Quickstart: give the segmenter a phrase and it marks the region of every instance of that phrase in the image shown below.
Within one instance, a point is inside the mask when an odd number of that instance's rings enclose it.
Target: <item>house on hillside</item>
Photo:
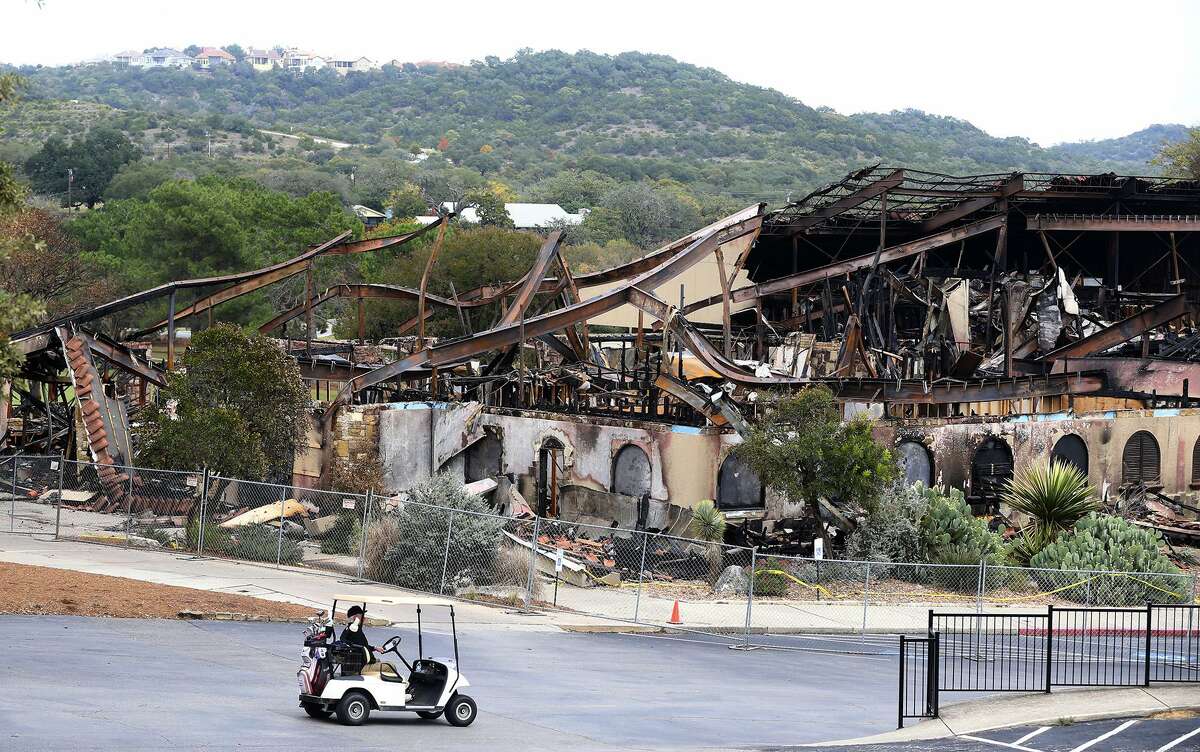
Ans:
[[[279,66],[281,63],[281,57],[278,52],[273,49],[268,50],[253,48],[247,50],[245,60],[250,63],[255,70],[263,71],[267,71]]]
[[[128,50],[119,53],[109,58],[109,62],[116,64],[142,67],[149,63],[149,58],[144,53],[133,50]]]
[[[222,49],[210,47],[204,47],[195,55],[194,59],[197,65],[202,69],[210,69],[218,65],[232,64],[236,60],[234,56],[228,52]]]
[[[353,205],[352,210],[355,215],[363,224],[366,229],[370,229],[378,225],[388,219],[388,215],[363,205]]]
[[[379,64],[369,58],[363,56],[341,55],[336,55],[328,58],[328,64],[338,73],[344,75],[352,71],[366,71],[380,68]]]
[[[307,51],[292,48],[285,51],[281,58],[281,65],[287,70],[294,72],[301,73],[313,70],[319,70],[329,65],[327,58]]]
[[[192,66],[194,59],[182,51],[170,48],[159,48],[148,51],[143,57],[148,61],[142,63],[142,67],[156,68],[169,67],[184,69]]]
[[[517,229],[530,230],[540,230],[560,226],[572,226],[581,224],[588,213],[588,209],[582,209],[577,213],[568,213],[559,204],[527,203],[505,203],[505,209]],[[461,209],[458,216],[461,222],[471,224],[479,223],[479,219],[475,207],[468,206]],[[439,220],[437,216],[428,215],[414,218],[419,224],[430,224]],[[454,202],[443,202],[442,207],[443,212],[454,211]]]

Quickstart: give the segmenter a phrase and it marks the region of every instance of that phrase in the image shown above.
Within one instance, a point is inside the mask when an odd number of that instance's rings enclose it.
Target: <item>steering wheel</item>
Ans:
[[[398,653],[397,648],[402,638],[399,636],[394,636],[388,640],[380,647],[380,652],[384,653],[391,652],[396,652]]]

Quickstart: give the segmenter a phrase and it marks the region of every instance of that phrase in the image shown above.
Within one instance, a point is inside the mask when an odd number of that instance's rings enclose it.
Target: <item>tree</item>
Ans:
[[[394,190],[388,195],[387,204],[392,210],[392,216],[397,219],[410,219],[427,214],[430,210],[426,203],[419,187],[410,183],[406,183],[402,186]]]
[[[109,202],[102,210],[84,213],[71,222],[70,229],[94,262],[111,271],[125,293],[168,281],[254,269],[295,256],[307,246],[329,240],[345,230],[361,231],[361,226],[333,194],[321,192],[298,198],[268,189],[248,179],[207,176],[195,181],[172,180],[153,188],[145,198]],[[251,294],[220,306],[214,313],[221,318],[242,323],[265,320],[277,312],[277,306],[294,304],[302,294],[302,281],[273,286],[269,294],[291,296],[286,299]],[[318,283],[332,283],[329,274],[341,281],[340,271],[355,263],[352,257],[339,257],[317,266]],[[162,317],[166,310],[161,306],[133,313],[115,323],[131,324]]]
[[[261,479],[272,473],[289,471],[295,444],[305,435],[310,397],[296,365],[272,340],[255,332],[249,334],[234,325],[220,324],[195,334],[178,371],[169,374],[162,407],[151,407],[139,433],[142,460],[163,469],[195,470],[206,467],[226,477]]]
[[[1164,146],[1153,162],[1163,168],[1166,173],[1172,176],[1193,179],[1200,179],[1200,128],[1193,128],[1188,133],[1188,139],[1178,143]]]
[[[619,185],[612,177],[595,171],[580,171],[572,170],[558,173],[535,184],[529,191],[534,201],[557,203],[569,212],[577,212],[582,208],[592,209],[600,204],[602,198]]]
[[[10,333],[39,319],[44,312],[40,303],[26,295],[3,289],[0,293],[0,379],[11,379],[19,370],[23,362],[23,356],[13,348],[9,337]],[[6,162],[0,161],[0,220],[7,220],[20,206],[24,192],[13,177],[11,168]],[[14,254],[26,251],[33,241],[29,238],[18,233],[0,230],[0,260],[6,260]],[[22,82],[15,74],[0,74],[0,108],[11,104]]]
[[[125,135],[111,128],[97,127],[89,131],[86,138],[68,143],[57,137],[49,138],[40,150],[26,161],[25,170],[35,191],[44,194],[68,198],[71,204],[82,203],[91,208],[100,200],[109,184],[122,166],[139,158],[140,151]]]
[[[193,44],[188,46],[184,48],[183,52],[188,55],[194,57],[201,51],[201,47]]]
[[[51,316],[56,317],[99,303],[110,298],[110,286],[98,269],[84,258],[78,243],[65,229],[55,216],[43,209],[26,208],[0,214],[0,236],[8,239],[11,244],[8,254],[0,260],[0,290],[43,302]]]
[[[774,487],[791,500],[806,502],[813,517],[820,523],[822,519],[819,500],[836,500],[849,504],[865,505],[897,472],[889,451],[872,438],[870,418],[860,415],[849,421],[842,421],[838,404],[830,390],[822,386],[810,388],[779,398],[768,406],[764,416],[752,425],[742,444],[735,450],[752,468],[767,485]],[[821,534],[825,537],[824,525],[819,523]]]
[[[600,243],[624,239],[644,249],[650,249],[659,243],[685,234],[699,226],[699,214],[695,206],[682,200],[677,191],[658,188],[646,183],[632,183],[617,187],[605,194],[598,207],[589,213],[581,228],[585,239]]]
[[[223,50],[234,56],[236,62],[242,62],[246,55],[244,50],[239,44],[231,44],[224,47]]]
[[[452,223],[429,279],[428,291],[445,297],[451,296],[451,284],[459,294],[483,285],[518,279],[528,271],[542,242],[538,235],[504,228],[459,226]],[[418,288],[430,253],[433,233],[429,233],[374,267],[369,267],[364,281]],[[398,326],[416,315],[416,304],[378,301],[370,303],[372,313],[367,322],[367,338],[394,336]],[[463,334],[457,315],[452,309],[437,309],[426,324],[426,332],[438,336]],[[352,317],[344,317],[339,323],[338,336],[357,337]],[[410,226],[388,226],[387,232],[392,234],[414,229]],[[471,316],[486,319],[494,312],[477,309]]]
[[[514,222],[508,213],[503,200],[492,191],[476,191],[467,195],[465,199],[466,203],[475,207],[479,226],[486,226],[506,228],[514,228]]]

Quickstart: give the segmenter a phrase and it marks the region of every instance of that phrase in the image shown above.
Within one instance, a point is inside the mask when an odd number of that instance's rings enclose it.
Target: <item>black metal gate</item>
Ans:
[[[938,666],[939,635],[932,631],[927,638],[900,637],[900,659],[898,727],[902,729],[906,718],[933,718],[938,716]]]
[[[1200,605],[1150,604],[1143,608],[1085,608],[1049,606],[1044,614],[929,613],[927,637],[900,637],[899,726],[908,718],[929,718],[938,716],[940,691],[1049,692],[1053,686],[1149,686],[1151,682],[1200,682]]]

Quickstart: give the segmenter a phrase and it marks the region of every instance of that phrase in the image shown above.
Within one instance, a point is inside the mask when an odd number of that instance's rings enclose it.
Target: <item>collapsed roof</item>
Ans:
[[[1058,406],[1078,395],[1186,401],[1200,349],[1194,306],[1200,256],[1193,233],[1200,227],[1200,186],[1194,181],[1103,175],[994,174],[959,177],[873,165],[774,211],[753,205],[629,263],[591,274],[574,274],[561,252],[562,234],[550,231],[523,278],[442,297],[425,289],[449,218],[399,237],[354,241],[345,234],[267,268],[211,278],[175,281],[13,334],[26,359],[20,405],[25,417],[18,434],[4,417],[5,440],[10,448],[54,450],[73,435],[73,410],[81,411],[90,453],[118,464],[131,458],[126,417],[175,364],[175,326],[240,296],[304,274],[305,298],[259,327],[270,334],[303,317],[306,341],[285,340],[307,378],[325,382],[327,417],[344,405],[410,396],[477,400],[498,408],[559,410],[742,429],[761,391],[825,383],[843,401],[876,403],[887,417],[970,415],[985,402],[1004,412],[1037,410],[1041,399]],[[351,343],[313,342],[313,309],[337,298],[354,300],[362,341],[367,300],[412,300],[417,312],[394,333],[412,337],[386,357],[362,362]],[[312,270],[323,257],[401,247],[425,233],[437,233],[420,288],[350,282],[316,290]],[[162,298],[168,301],[166,317],[141,331],[122,333],[121,343],[90,330],[103,317]],[[425,323],[437,309],[454,311],[466,335],[440,341],[425,336]],[[167,332],[166,362],[153,362],[135,342]],[[65,370],[76,388],[70,400],[59,375]],[[190,289],[197,296],[182,307],[176,297]]]

